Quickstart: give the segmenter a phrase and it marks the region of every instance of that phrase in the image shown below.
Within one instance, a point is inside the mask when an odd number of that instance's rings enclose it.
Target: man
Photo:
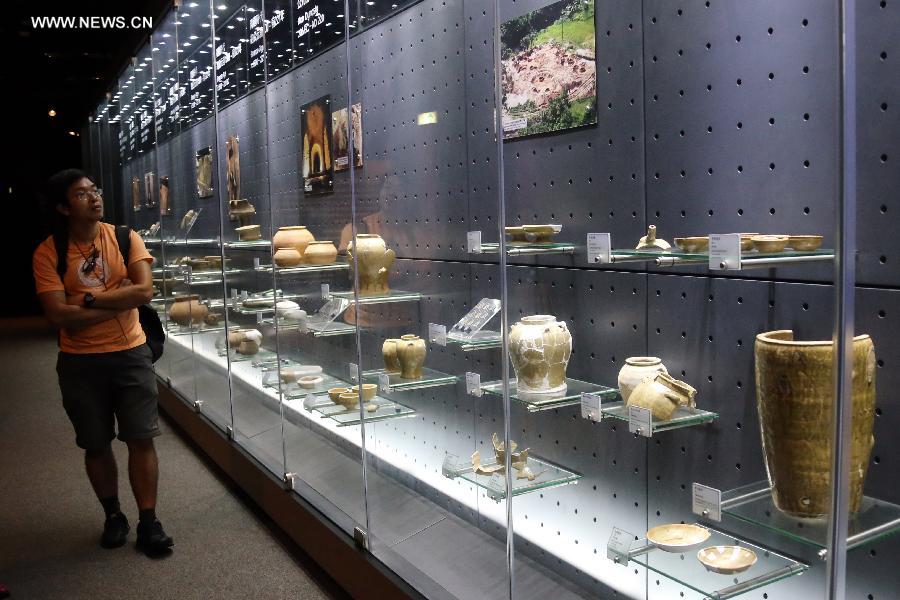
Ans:
[[[130,526],[118,503],[118,469],[111,447],[118,423],[118,438],[127,444],[129,480],[138,506],[137,547],[151,557],[170,552],[174,542],[164,531],[155,514],[159,465],[152,439],[159,435],[156,380],[152,368],[152,354],[139,321],[137,307],[149,301],[152,295],[151,256],[135,231],[130,232],[129,263],[126,267],[116,239],[114,226],[101,222],[103,210],[102,194],[90,176],[74,168],[55,174],[48,183],[48,214],[51,218],[53,234],[38,246],[33,256],[33,268],[39,300],[48,319],[60,330],[57,369],[64,407],[74,427],[77,445],[85,450],[85,465],[89,480],[106,514],[100,545],[108,549],[124,545]],[[65,272],[61,277],[57,257],[66,256]]]

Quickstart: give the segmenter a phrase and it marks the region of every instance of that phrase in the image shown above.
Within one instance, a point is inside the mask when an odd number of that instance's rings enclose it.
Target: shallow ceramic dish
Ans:
[[[694,253],[704,252],[708,250],[709,244],[709,240],[708,236],[698,236],[696,237],[674,238],[674,242],[676,247],[683,252]]]
[[[562,225],[556,224],[541,224],[537,225],[523,225],[522,228],[525,232],[527,241],[531,242],[544,243],[552,241],[552,238],[562,230]]]
[[[760,235],[752,237],[752,243],[754,248],[761,253],[773,253],[782,252],[787,245],[789,238],[788,236],[780,235]]]
[[[752,550],[738,546],[711,546],[698,551],[698,560],[711,572],[728,575],[744,572],[757,562],[757,556]]]
[[[362,386],[362,391],[363,401],[366,402],[370,401],[375,395],[377,390],[377,384],[365,383]],[[350,389],[354,393],[358,393],[359,389],[359,385],[355,385]]]
[[[298,378],[297,382],[300,387],[306,389],[312,389],[314,388],[323,381],[323,377],[319,375],[307,375]]]
[[[345,407],[345,409],[350,410],[359,405],[359,397],[357,392],[348,392],[339,394],[336,403],[341,405]]]
[[[668,524],[651,528],[646,535],[647,540],[655,546],[667,552],[673,552],[680,553],[698,548],[710,537],[710,533],[706,528],[691,524]]]
[[[334,387],[336,388],[331,388],[327,391],[329,398],[332,402],[337,403],[340,395],[345,393],[349,393],[351,389],[344,387]]]
[[[749,233],[740,233],[741,243],[741,251],[748,251],[753,249],[753,245],[752,238],[755,236],[760,235],[756,232]]]
[[[823,241],[823,237],[818,235],[791,235],[787,245],[795,251],[813,251],[819,249],[821,246]]]

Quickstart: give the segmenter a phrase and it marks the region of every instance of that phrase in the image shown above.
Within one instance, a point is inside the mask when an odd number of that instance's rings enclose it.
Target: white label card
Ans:
[[[628,560],[627,557],[634,539],[634,535],[624,530],[614,527],[612,533],[608,541],[607,548],[607,558],[621,564],[627,564]]]
[[[391,387],[390,384],[390,378],[389,374],[385,373],[381,373],[378,375],[379,389],[379,393],[384,394],[390,394]]]
[[[358,381],[358,366],[354,363],[348,363],[348,368],[350,380],[355,382]]]
[[[260,267],[260,258],[258,257],[254,257],[253,260],[254,268],[257,269]]]
[[[482,253],[481,231],[471,231],[467,233],[467,249],[468,253],[474,253],[478,254]]]
[[[717,489],[697,483],[693,483],[692,490],[692,512],[696,514],[718,522],[721,521],[721,491]]]
[[[735,233],[733,234],[710,234],[709,253],[709,269],[714,270],[741,270],[741,261],[740,234]]]
[[[487,487],[491,490],[499,494],[503,494],[506,490],[506,486],[505,477],[498,472],[496,472],[490,476],[490,478],[487,483]]]
[[[600,395],[584,392],[581,397],[581,412],[582,418],[588,419],[592,421],[601,421],[600,402]]]
[[[450,453],[446,453],[442,465],[442,474],[446,477],[451,478],[455,478],[457,475],[459,459],[457,455]]]
[[[609,233],[587,233],[587,263],[609,264],[611,252],[611,239]]]
[[[429,323],[429,340],[433,343],[440,346],[446,346],[447,342],[447,337],[446,326],[442,324]]]
[[[629,432],[636,433],[645,437],[652,437],[652,412],[648,409],[636,406],[628,406],[629,426]]]
[[[322,299],[327,300],[329,299],[330,295],[330,286],[328,283],[324,283],[322,284],[321,285],[321,293]]]
[[[312,393],[306,394],[303,404],[304,408],[309,411],[312,410],[315,404],[315,398]]]
[[[482,392],[480,376],[478,373],[470,372],[466,372],[466,388],[467,394],[478,397],[482,397]]]

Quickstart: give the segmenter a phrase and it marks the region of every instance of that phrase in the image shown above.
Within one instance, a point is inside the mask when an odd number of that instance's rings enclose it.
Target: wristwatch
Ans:
[[[89,308],[94,304],[95,300],[95,296],[89,292],[85,293],[83,303],[84,307]]]

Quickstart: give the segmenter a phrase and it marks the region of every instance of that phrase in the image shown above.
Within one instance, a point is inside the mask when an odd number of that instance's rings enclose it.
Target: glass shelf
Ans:
[[[697,558],[697,549],[682,553],[664,551],[650,544],[644,539],[634,542],[627,555],[620,555],[616,562],[624,564],[630,560],[695,591],[710,599],[721,599],[730,598],[774,583],[802,573],[808,569],[808,565],[769,550],[707,527],[711,534],[701,547],[738,545],[752,550],[757,556],[757,562],[744,572],[726,575],[709,571]]]
[[[684,407],[678,407],[670,420],[662,421],[653,418],[651,434],[711,422],[719,417],[717,413]],[[600,405],[602,418],[612,418],[629,423],[628,407],[622,401]]]
[[[508,256],[544,255],[549,254],[573,254],[575,251],[575,246],[571,244],[561,243],[537,243],[515,242],[508,242],[506,245],[506,252]],[[500,243],[482,243],[481,248],[481,254],[495,254],[499,253]]]
[[[312,388],[302,388],[295,382],[287,383],[281,382],[281,388],[282,392],[288,399],[304,399],[310,394],[317,396],[327,393],[327,389],[338,387],[349,387],[352,385],[345,381],[324,372],[319,375],[324,379]],[[277,372],[273,372],[269,382],[264,380],[263,386],[277,389],[278,384],[276,380],[279,376]]]
[[[615,397],[618,393],[617,389],[569,378],[566,378],[567,389],[563,394],[553,397],[543,394],[519,394],[517,388],[517,379],[511,379],[509,383],[510,398],[526,405],[529,411],[533,412],[573,405],[581,403],[581,393],[591,393],[599,395],[601,399]],[[502,396],[502,381],[492,381],[481,385],[484,393],[495,396]]]
[[[181,326],[169,320],[166,324],[165,328],[168,335],[177,336],[208,333],[215,332],[221,332],[225,330],[224,320],[220,325],[210,326],[204,323],[204,324],[197,326]]]
[[[236,241],[227,241],[222,244],[227,249],[252,249],[271,248],[271,240],[259,239],[260,240]]]
[[[390,373],[389,378],[391,391],[407,391],[435,387],[455,384],[459,380],[458,376],[445,374],[423,366],[422,373],[422,377],[418,379],[405,379],[401,378],[399,373]],[[377,370],[364,371],[362,375],[365,382],[378,384],[379,380],[379,376],[387,373],[386,369],[379,369]]]
[[[741,263],[740,270],[756,268],[775,268],[781,266],[790,266],[807,263],[833,261],[835,251],[826,249],[811,251],[801,251],[787,250],[775,253],[766,253],[753,250],[741,252]],[[677,250],[661,251],[642,251],[627,249],[611,250],[610,257],[610,262],[615,264],[633,262],[655,262],[657,266],[668,267],[681,265],[696,266],[709,265],[709,256],[708,252],[698,253],[681,252]],[[727,270],[737,270],[735,265]]]
[[[308,318],[305,324],[301,323],[295,323],[283,320],[278,323],[278,327],[280,331],[298,331],[302,334],[308,334],[314,337],[327,337],[341,335],[353,335],[356,331],[355,325],[334,321],[317,323],[312,321]],[[274,318],[262,319],[261,324],[274,325]]]
[[[273,362],[277,362],[277,355],[271,351],[260,349],[256,354],[250,355],[239,354],[235,349],[230,352],[230,358],[231,362],[241,362],[252,361],[252,365],[255,367],[263,366],[267,363]],[[217,352],[220,357],[226,357],[226,350],[220,348]]]
[[[544,489],[576,483],[583,476],[530,454],[525,465],[536,476],[533,480],[513,478],[513,497]],[[486,490],[489,497],[493,500],[499,502],[507,497],[506,482],[505,475],[497,473],[490,475],[475,474],[472,464],[451,464],[456,461],[454,455],[447,455],[442,471],[445,476],[452,479],[459,477]],[[496,462],[487,463],[483,462],[482,467],[490,467],[497,464]],[[514,476],[520,471],[513,469]]]
[[[336,262],[325,264],[303,264],[291,267],[281,267],[270,265],[261,265],[254,270],[259,272],[270,273],[274,272],[279,275],[286,274],[295,274],[349,270],[349,263],[345,262]]]
[[[416,292],[408,292],[396,290],[391,290],[389,293],[381,295],[363,296],[359,297],[358,304],[377,304],[399,302],[417,301],[421,299],[421,294]],[[332,297],[348,299],[351,303],[355,303],[354,294],[352,290],[351,291],[331,292]]]
[[[361,423],[360,412],[358,406],[348,410],[343,406],[331,402],[329,398],[325,397],[306,408],[323,416],[331,419],[341,426],[357,425]],[[402,417],[408,417],[415,414],[414,410],[401,404],[376,396],[366,405],[376,406],[376,410],[371,412],[367,410],[364,411],[364,418],[366,422],[380,421]]]
[[[823,555],[827,545],[828,520],[793,517],[782,512],[775,506],[768,482],[764,481],[723,492],[721,505],[723,513],[745,522],[771,530],[797,541],[819,549]],[[848,549],[855,549],[896,533],[900,530],[900,506],[868,497],[864,497],[859,511],[849,519],[847,545]]]
[[[500,332],[488,331],[478,331],[470,339],[457,338],[447,334],[447,345],[458,345],[463,352],[474,351],[493,348],[500,348],[502,344],[502,337]]]
[[[162,240],[158,238],[147,238],[143,240],[146,245],[150,246],[164,244],[168,246],[202,246],[219,245],[219,240],[215,238],[182,239],[166,239]]]

